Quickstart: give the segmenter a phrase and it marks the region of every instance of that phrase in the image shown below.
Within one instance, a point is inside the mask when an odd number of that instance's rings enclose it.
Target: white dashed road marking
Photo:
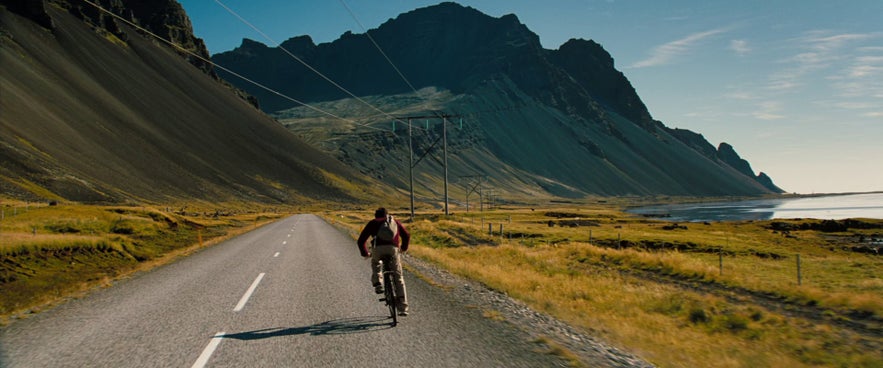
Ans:
[[[255,290],[262,279],[265,275],[265,273],[260,273],[240,300],[234,309],[235,313],[242,310],[252,294]]]
[[[191,368],[204,368],[213,353],[216,349],[220,343],[225,333],[223,331],[216,334],[202,352],[201,354]]]

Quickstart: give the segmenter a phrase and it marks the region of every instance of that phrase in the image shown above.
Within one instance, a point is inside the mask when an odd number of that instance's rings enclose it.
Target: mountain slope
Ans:
[[[0,11],[0,130],[0,186],[5,194],[26,198],[46,198],[88,201],[169,201],[193,199],[276,202],[315,199],[352,200],[354,191],[348,185],[369,185],[340,162],[302,142],[276,122],[259,111],[217,80],[209,67],[192,57],[194,66],[173,49],[79,1],[32,2],[6,0],[2,3],[10,8]],[[171,1],[109,1],[112,10],[175,36],[177,41],[205,54],[204,45],[193,36],[186,16],[178,3]]]
[[[457,176],[486,175],[492,185],[509,193],[543,191],[548,194],[578,197],[590,194],[613,195],[750,195],[777,192],[779,188],[765,186],[753,173],[746,173],[737,161],[703,153],[681,135],[654,120],[625,76],[614,68],[613,58],[596,42],[572,39],[557,50],[542,49],[538,38],[513,15],[494,18],[454,3],[445,3],[404,13],[369,32],[416,89],[431,88],[451,95],[443,100],[428,100],[401,80],[365,34],[346,33],[334,42],[315,45],[307,36],[295,37],[274,48],[247,39],[235,50],[213,55],[214,61],[264,83],[291,97],[315,103],[347,99],[347,95],[316,76],[285,53],[286,49],[359,96],[375,96],[382,111],[419,113],[422,105],[434,107],[421,111],[424,115],[432,109],[467,116],[462,132],[468,139],[454,135],[448,140],[469,142],[455,154],[460,164],[448,166]],[[374,150],[365,136],[389,134],[366,131],[335,138],[336,145],[324,144],[327,151],[374,177],[403,182],[406,167],[384,170],[357,153]],[[318,128],[316,115],[297,107],[293,111],[277,112],[290,129],[308,137]],[[293,103],[233,80],[229,80],[259,98],[265,111],[272,112],[292,108]],[[398,132],[386,149],[390,157],[407,157],[407,137]],[[423,169],[425,186],[438,179],[439,163],[431,159]],[[391,117],[361,118],[378,113],[366,110],[359,115],[346,115],[365,123],[389,122]],[[442,132],[437,122],[428,134],[429,143]],[[384,97],[399,96],[397,104],[383,105]],[[352,131],[359,126],[352,124],[335,132]],[[350,105],[340,101],[321,106]]]

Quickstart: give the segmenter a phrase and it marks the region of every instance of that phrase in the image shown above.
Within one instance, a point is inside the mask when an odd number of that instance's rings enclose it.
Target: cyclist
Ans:
[[[399,315],[408,316],[408,302],[401,264],[400,253],[408,250],[410,235],[406,228],[399,221],[389,214],[386,209],[381,207],[375,211],[374,219],[368,222],[362,230],[357,242],[361,255],[366,258],[371,258],[371,266],[372,270],[371,281],[377,294],[383,294],[383,287],[381,283],[382,269],[379,261],[383,260],[394,273],[395,285],[398,297]],[[368,237],[373,237],[371,251],[367,246]]]

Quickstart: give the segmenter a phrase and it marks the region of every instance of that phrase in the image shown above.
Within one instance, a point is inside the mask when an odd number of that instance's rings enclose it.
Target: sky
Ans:
[[[614,58],[616,68],[627,76],[653,117],[671,128],[688,129],[703,135],[711,144],[728,143],[749,162],[756,173],[763,171],[784,191],[803,194],[883,191],[883,0],[857,0],[835,1],[799,0],[461,0],[456,2],[495,17],[513,13],[539,37],[545,49],[555,49],[571,38],[591,39],[601,44]],[[398,0],[179,0],[191,19],[196,36],[202,38],[212,54],[234,49],[245,37],[274,47],[291,37],[309,34],[316,43],[332,42],[347,31],[361,34],[406,11],[437,4],[441,1]]]

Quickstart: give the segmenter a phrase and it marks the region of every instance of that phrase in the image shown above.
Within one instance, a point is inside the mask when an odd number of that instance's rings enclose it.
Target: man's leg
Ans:
[[[395,272],[396,288],[397,294],[399,297],[399,313],[406,315],[409,309],[408,306],[408,302],[401,261],[400,252],[398,247],[394,247],[394,254],[391,258],[392,262],[391,267]]]
[[[381,276],[382,278],[382,268],[380,262],[382,258],[382,254],[378,254],[381,252],[377,252],[376,246],[373,252],[372,251],[371,266],[372,272],[371,277],[371,281],[376,293],[379,294],[383,292],[382,289]]]

